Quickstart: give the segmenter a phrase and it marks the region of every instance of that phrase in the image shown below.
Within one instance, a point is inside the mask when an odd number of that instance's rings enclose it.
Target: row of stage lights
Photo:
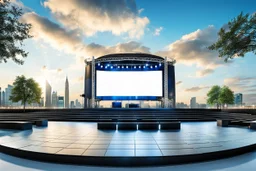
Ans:
[[[98,67],[102,68],[103,70],[103,68],[108,69],[108,68],[113,69],[115,68],[120,69],[127,69],[131,68],[135,69],[139,68],[138,69],[152,68],[151,69],[160,67],[163,65],[160,63],[157,65],[151,65],[147,64],[140,66],[142,65],[137,66],[133,66],[121,65],[114,66],[109,64],[105,65],[106,66],[99,64],[101,63],[98,63]]]

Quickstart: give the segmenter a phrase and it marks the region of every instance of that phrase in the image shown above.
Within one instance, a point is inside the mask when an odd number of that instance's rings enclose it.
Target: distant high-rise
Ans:
[[[0,108],[2,105],[2,97],[1,86],[0,89]]]
[[[58,103],[57,91],[53,91],[52,94],[52,107],[57,107]]]
[[[65,89],[65,108],[69,108],[69,84],[68,79],[66,76]]]
[[[13,86],[12,85],[8,85],[8,86],[5,90],[5,106],[10,107],[8,106],[12,106],[12,101],[10,99],[11,94]]]
[[[192,97],[190,101],[190,108],[197,108],[196,97]]]
[[[243,103],[243,94],[239,93],[237,93],[236,95],[235,93],[234,104],[237,106],[241,106]]]
[[[52,89],[48,81],[46,79],[46,85],[45,100],[45,107],[51,107],[52,106],[51,99],[51,93]]]
[[[44,98],[43,96],[40,100],[40,103],[39,107],[44,107]]]
[[[2,106],[5,106],[5,91],[2,91]]]
[[[70,108],[75,108],[75,106],[74,101],[71,101],[70,104]]]
[[[57,104],[58,108],[64,108],[64,97],[62,96],[58,96],[58,106]]]

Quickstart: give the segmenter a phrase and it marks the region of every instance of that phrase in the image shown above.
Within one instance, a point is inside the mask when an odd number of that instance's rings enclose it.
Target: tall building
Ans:
[[[44,98],[43,96],[40,100],[39,108],[40,107],[44,107]]]
[[[243,95],[244,94],[238,93],[236,94],[235,95],[234,100],[234,104],[237,106],[241,106],[243,103]]]
[[[46,84],[45,99],[45,107],[48,108],[52,106],[51,101],[51,93],[52,89],[51,86],[47,80],[46,79]]]
[[[62,96],[58,96],[58,106],[57,104],[58,108],[64,108],[64,97]]]
[[[66,76],[65,89],[65,108],[69,108],[69,84],[68,79]]]
[[[8,107],[12,106],[12,101],[8,98],[10,98],[13,86],[8,84],[7,88],[5,90],[5,106]]]
[[[2,106],[5,106],[5,91],[2,91]]]
[[[1,86],[0,89],[0,108],[2,105],[2,97]]]
[[[75,101],[75,104],[76,108],[81,108],[82,106],[80,102],[79,102],[77,98]]]
[[[70,108],[75,108],[75,106],[74,101],[71,101],[70,104]]]
[[[190,108],[197,108],[196,97],[192,97],[190,101]]]
[[[58,105],[58,100],[57,91],[53,91],[52,94],[52,107],[57,107]]]

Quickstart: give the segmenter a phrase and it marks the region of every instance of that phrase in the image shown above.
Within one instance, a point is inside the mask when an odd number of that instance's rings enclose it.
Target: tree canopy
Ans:
[[[223,86],[221,89],[219,97],[219,100],[221,104],[234,104],[234,94],[232,90],[228,87],[227,86]]]
[[[214,105],[216,104],[218,109],[220,105],[224,106],[226,104],[234,104],[234,94],[232,90],[229,87],[225,86],[221,87],[217,85],[216,85],[212,87],[207,94],[207,104]]]
[[[26,103],[27,104],[36,103],[40,103],[41,93],[42,95],[42,90],[37,82],[32,79],[33,78],[26,79],[26,77],[22,75],[23,76],[17,76],[13,84],[14,87],[13,88],[11,93],[10,100],[12,100],[12,102],[17,102],[21,101],[25,110]]]
[[[22,65],[24,62],[22,58],[23,58],[27,57],[28,53],[24,51],[21,47],[23,45],[23,41],[28,38],[32,37],[29,33],[31,26],[30,24],[23,23],[19,22],[19,17],[23,14],[22,9],[19,8],[10,4],[10,0],[0,0],[0,63],[4,62],[6,63],[8,59],[12,59],[15,63],[20,64]]]
[[[207,94],[208,99],[207,100],[207,104],[214,105],[216,104],[218,109],[220,103],[219,100],[220,93],[221,89],[221,87],[217,85],[216,85],[214,86],[213,86],[209,92]]]
[[[226,62],[230,59],[234,58],[235,57],[244,57],[245,54],[249,52],[254,52],[252,53],[256,54],[256,15],[255,13],[251,15],[250,14],[246,14],[240,13],[237,17],[228,22],[227,28],[221,28],[218,33],[219,38],[218,39],[215,43],[208,47],[211,50],[217,50],[219,54],[219,57],[224,57]]]

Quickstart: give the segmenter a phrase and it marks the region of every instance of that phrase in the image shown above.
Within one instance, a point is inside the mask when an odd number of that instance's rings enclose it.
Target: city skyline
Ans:
[[[68,18],[72,12],[66,4],[61,5],[55,0],[34,1],[26,0],[11,0],[24,9],[25,13],[22,17],[22,21],[30,22],[33,26],[32,30],[33,38],[25,41],[24,49],[30,53],[22,67],[10,61],[7,63],[2,63],[0,71],[7,73],[1,75],[0,87],[4,87],[8,84],[12,84],[17,75],[23,74],[27,77],[31,77],[38,81],[44,91],[45,79],[50,83],[54,90],[58,90],[58,94],[65,94],[65,90],[62,83],[65,82],[65,75],[69,76],[70,96],[69,101],[74,101],[83,93],[84,85],[84,59],[89,58],[93,56],[97,57],[108,53],[125,52],[145,52],[173,58],[177,60],[175,67],[176,77],[177,97],[175,101],[189,103],[191,97],[196,96],[199,103],[206,103],[206,94],[210,87],[216,84],[221,86],[224,85],[230,86],[234,93],[243,93],[243,99],[246,104],[256,103],[256,76],[253,70],[256,66],[254,54],[249,53],[243,58],[237,58],[226,63],[221,59],[217,57],[217,53],[206,48],[208,46],[216,40],[218,30],[242,11],[251,14],[255,12],[254,6],[256,2],[251,0],[246,1],[252,5],[247,5],[241,0],[232,1],[228,0],[223,3],[220,0],[216,1],[196,1],[172,2],[169,6],[165,0],[161,4],[153,1],[147,1],[143,0],[130,3],[116,4],[120,9],[127,12],[127,16],[117,10],[111,12],[111,8],[106,4],[102,3],[94,4],[91,9],[86,8],[86,5],[80,6],[81,14],[75,19],[76,25],[66,21],[74,21]],[[122,22],[109,21],[105,18],[93,13],[93,9],[99,9],[104,12],[112,18]],[[74,1],[69,1],[71,6],[75,8],[78,7],[78,0]],[[61,20],[58,14],[62,15],[68,20]],[[84,20],[83,15],[89,16],[90,20]],[[83,3],[90,5],[90,2],[85,0]],[[91,27],[90,23],[99,23]],[[222,4],[217,9],[215,4]],[[43,91],[43,98],[46,92]]]

